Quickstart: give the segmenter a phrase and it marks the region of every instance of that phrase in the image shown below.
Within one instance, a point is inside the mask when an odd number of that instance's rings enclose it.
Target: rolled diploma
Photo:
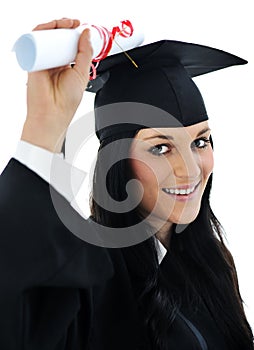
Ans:
[[[91,40],[91,44],[93,48],[93,58],[99,55],[102,49],[104,44],[99,32],[96,28],[87,25],[83,25],[75,29],[62,29],[40,30],[25,34],[18,38],[14,45],[13,50],[16,54],[17,61],[22,69],[29,72],[53,68],[67,65],[75,61],[76,53],[77,55],[78,42],[81,32],[86,28],[90,28]],[[141,32],[134,30],[132,36],[125,38],[120,35],[116,37],[109,54],[110,55],[125,51],[141,45],[144,39],[144,35]]]

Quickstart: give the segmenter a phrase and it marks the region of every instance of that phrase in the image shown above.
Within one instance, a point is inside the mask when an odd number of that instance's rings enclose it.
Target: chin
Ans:
[[[172,217],[171,215],[168,219],[169,222],[176,224],[182,225],[186,225],[191,223],[197,218],[199,211],[197,211],[194,213],[183,214],[181,215]]]

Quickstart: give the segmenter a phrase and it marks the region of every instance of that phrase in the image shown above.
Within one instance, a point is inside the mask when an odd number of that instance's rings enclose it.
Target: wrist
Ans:
[[[60,127],[59,125],[53,125],[52,121],[42,120],[38,120],[35,118],[30,118],[25,121],[22,132],[21,136],[21,140],[28,142],[32,144],[43,148],[54,153],[60,153],[62,148],[63,143],[66,135],[67,128]]]

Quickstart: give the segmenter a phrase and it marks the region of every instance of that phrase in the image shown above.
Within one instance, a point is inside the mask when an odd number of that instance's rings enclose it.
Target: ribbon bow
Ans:
[[[124,20],[120,22],[121,24],[121,28],[118,26],[112,27],[114,28],[110,31],[106,28],[102,26],[92,25],[92,27],[97,29],[103,42],[102,48],[99,54],[92,60],[90,80],[91,80],[95,79],[97,75],[96,68],[97,68],[100,61],[107,57],[112,47],[114,39],[118,35],[123,37],[126,38],[130,37],[133,33],[133,27],[132,23],[128,20]]]

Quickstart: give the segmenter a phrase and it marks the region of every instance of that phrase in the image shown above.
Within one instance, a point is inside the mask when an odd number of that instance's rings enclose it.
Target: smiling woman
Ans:
[[[98,68],[98,81],[104,80],[104,84],[97,92],[95,100],[95,117],[96,131],[100,144],[94,176],[92,199],[92,219],[103,226],[118,228],[119,235],[122,228],[129,228],[129,247],[122,249],[148,340],[145,348],[160,349],[253,349],[253,339],[251,329],[246,320],[238,287],[236,271],[232,257],[223,241],[222,229],[211,209],[209,199],[212,182],[213,160],[212,142],[207,114],[201,94],[190,77],[232,65],[246,63],[240,59],[227,53],[199,45],[168,41],[161,41],[130,51],[129,55],[138,65],[138,70],[122,55],[106,59]],[[109,204],[111,198],[120,203],[124,202],[128,197],[141,198],[139,205],[123,213],[113,211]],[[148,236],[154,233],[158,241],[152,237],[132,246],[132,232],[141,237],[145,228]],[[161,242],[168,251],[161,261],[157,252]],[[128,185],[132,179],[138,180],[129,192]],[[112,165],[105,178],[105,170],[107,162]],[[91,82],[87,88],[96,90],[96,83]],[[102,196],[104,186],[108,191],[109,196]],[[146,226],[138,226],[145,222]]]
[[[27,116],[18,150],[1,175],[0,184],[1,235],[0,258],[1,294],[0,347],[4,349],[81,350],[128,350],[132,349],[171,350],[211,349],[222,350],[253,350],[253,334],[244,312],[233,259],[223,240],[222,229],[210,206],[209,198],[212,184],[213,154],[208,117],[201,94],[191,77],[235,65],[246,64],[245,60],[223,51],[205,46],[167,40],[156,42],[128,51],[128,56],[122,53],[107,58],[98,65],[96,80],[89,80],[89,69],[92,56],[88,33],[84,31],[80,37],[78,52],[74,65],[29,74],[27,88]],[[72,199],[64,186],[69,180],[68,163],[57,152],[62,149],[64,137],[82,97],[82,91],[86,85],[88,91],[95,92],[95,129],[100,142],[94,174],[91,198],[91,216],[87,221],[69,205]],[[37,29],[77,27],[79,21],[63,19],[40,25]],[[59,171],[59,184],[64,179],[62,188],[55,182],[49,185],[55,169]]]

